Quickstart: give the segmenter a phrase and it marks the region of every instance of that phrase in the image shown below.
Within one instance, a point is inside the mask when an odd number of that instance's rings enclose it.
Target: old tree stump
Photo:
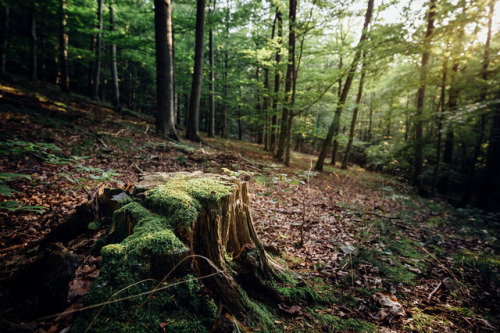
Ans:
[[[254,229],[249,207],[248,185],[232,177],[196,172],[192,173],[157,173],[144,175],[131,195],[124,192],[115,195],[108,201],[113,203],[107,209],[112,216],[107,235],[102,241],[101,253],[103,260],[100,274],[86,298],[86,306],[95,307],[80,314],[71,331],[123,331],[138,332],[169,331],[173,332],[238,331],[247,326],[258,327],[266,331],[273,330],[273,315],[282,304],[290,303],[290,287],[298,283],[294,275],[277,264],[266,252]]]

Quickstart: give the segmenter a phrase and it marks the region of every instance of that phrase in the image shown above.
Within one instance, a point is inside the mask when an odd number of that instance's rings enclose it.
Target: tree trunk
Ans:
[[[270,94],[271,96],[270,87],[270,73],[269,68],[270,66],[266,64],[264,67],[264,97],[263,106],[266,117],[264,127],[264,151],[271,151],[271,130],[272,126],[271,122],[270,105]],[[275,33],[276,27],[276,17],[274,18],[271,34],[271,41],[274,40]],[[272,59],[272,54],[268,60],[271,61]]]
[[[3,36],[2,47],[0,70],[0,75],[5,77],[6,73],[7,54],[8,46],[9,33],[9,29],[10,23],[9,25],[10,13],[9,2],[10,1],[6,0],[4,2],[5,7],[4,16],[5,20],[4,21],[4,29]]]
[[[181,124],[180,120],[179,99],[177,88],[177,80],[176,71],[175,44],[175,32],[173,29],[173,23],[172,25],[172,55],[173,77],[173,84],[174,106],[174,112],[175,124],[176,126]]]
[[[448,67],[448,57],[445,55],[443,62],[443,68],[441,89],[440,104],[440,108],[438,107],[436,118],[437,129],[436,152],[436,163],[434,168],[432,184],[431,194],[434,194],[438,183],[440,166],[441,162],[442,140],[442,133],[443,123],[445,108],[446,87]],[[449,48],[449,40],[447,43],[447,51]]]
[[[98,24],[98,31],[96,41],[95,57],[94,66],[94,84],[92,94],[92,100],[99,100],[99,87],[100,83],[101,65],[102,42],[103,20],[103,0],[97,0],[98,6],[97,16]]]
[[[33,0],[31,10],[31,24],[30,28],[31,38],[31,69],[30,80],[36,82],[37,80],[38,61],[37,56],[38,51],[37,50],[37,29],[36,6],[36,2],[37,1]]]
[[[500,105],[496,103],[493,116],[493,122],[490,135],[486,159],[486,166],[484,170],[481,190],[479,194],[479,206],[484,209],[494,211],[500,211],[500,207],[498,203],[500,202]]]
[[[173,82],[173,56],[172,51],[173,47],[172,42],[172,4],[171,0],[155,0],[155,35],[156,55],[157,77],[157,103],[156,126],[157,132],[164,136],[169,137],[175,140],[180,140],[175,130],[174,107]]]
[[[296,38],[296,20],[297,0],[289,0],[289,20],[288,59],[287,70],[285,80],[285,94],[282,113],[282,120],[278,146],[276,156],[278,160],[282,160],[287,149],[287,142],[290,143],[291,128],[293,123],[293,112],[291,100],[291,96],[294,78],[295,76],[295,60]],[[285,158],[285,164],[288,165],[287,163]]]
[[[338,132],[340,122],[340,118],[350,87],[352,83],[361,54],[363,43],[367,37],[366,36],[366,32],[371,19],[374,0],[368,0],[368,4],[361,36],[352,62],[343,88],[341,97],[338,103],[334,118],[331,124],[326,138],[324,142],[316,164],[315,169],[319,171],[323,171],[323,165],[331,142],[335,132]]]
[[[479,137],[475,148],[473,157],[464,187],[464,191],[461,202],[461,206],[466,206],[471,200],[473,191],[474,175],[476,167],[476,163],[479,156],[481,146],[483,142],[485,129],[485,117],[484,113],[481,117],[480,125],[478,129]],[[488,70],[490,59],[489,55],[492,30],[492,22],[494,11],[494,7],[496,0],[491,0],[489,4],[488,23],[487,39],[485,45],[481,75],[481,79],[483,80],[484,87],[481,91],[480,96],[480,101],[484,101],[487,96],[487,91]]]
[[[423,170],[423,162],[424,158],[423,153],[423,149],[424,145],[423,140],[423,113],[425,101],[426,84],[428,68],[427,67],[429,61],[430,53],[429,49],[431,41],[431,36],[434,29],[434,19],[436,12],[436,0],[430,0],[429,9],[427,15],[427,29],[424,41],[424,51],[422,55],[421,70],[420,85],[417,92],[417,103],[415,131],[415,153],[414,160],[415,166],[413,178],[413,184],[420,189],[422,186],[420,176]]]
[[[209,104],[209,110],[208,133],[208,137],[213,138],[215,135],[215,73],[214,50],[214,42],[213,29],[214,28],[210,27],[209,34],[209,52],[210,74],[210,81]],[[209,15],[214,15],[215,10],[216,0],[211,0],[209,7]]]
[[[368,128],[366,138],[366,142],[367,140],[370,144],[372,140],[372,136],[373,118],[373,100],[374,94],[373,92],[370,96],[369,118]]]
[[[264,151],[270,151],[270,140],[271,118],[269,113],[270,103],[269,95],[270,93],[270,77],[269,70],[268,66],[265,66],[264,71],[264,94],[263,105],[265,117],[264,130]]]
[[[60,66],[60,78],[59,82],[61,91],[64,92],[69,92],[69,82],[68,57],[68,35],[66,32],[67,18],[66,14],[67,0],[60,0],[60,23],[59,42],[60,60],[59,58]]]
[[[277,33],[277,43],[276,54],[275,58],[276,64],[274,82],[274,91],[272,109],[271,132],[271,138],[270,151],[274,152],[276,148],[277,129],[278,123],[278,108],[279,94],[281,78],[281,74],[279,69],[279,65],[281,60],[281,50],[283,31],[283,22],[281,10],[277,5],[276,11]]]
[[[338,126],[335,130],[333,141],[332,155],[330,164],[334,166],[335,166],[336,162],[336,158],[338,149],[338,138],[337,140],[338,132]],[[341,75],[338,79],[338,87],[337,96],[339,101],[340,101],[342,94],[342,77]],[[342,69],[343,65],[343,59],[341,56],[339,62],[338,67],[339,71]]]
[[[193,74],[189,109],[186,133],[186,138],[194,141],[199,142],[200,138],[198,134],[199,120],[200,101],[203,73],[204,49],[205,12],[205,0],[197,0],[196,28],[195,39],[195,54]]]
[[[221,128],[221,138],[226,139],[228,138],[228,108],[229,104],[228,97],[228,86],[227,82],[228,78],[228,51],[224,51],[224,65],[223,82],[224,80],[223,87],[223,91],[224,97],[223,104]]]
[[[120,100],[119,85],[117,65],[117,49],[116,45],[113,41],[111,44],[111,69],[113,85],[113,104],[116,108],[120,108]],[[110,30],[111,32],[115,31],[114,10],[112,4],[109,5],[110,17]]]
[[[361,101],[365,76],[365,53],[363,53],[363,58],[361,68],[361,76],[357,95],[356,100],[356,106],[354,110],[353,109],[353,114],[350,128],[349,139],[343,159],[341,167],[342,169],[346,169],[348,163],[349,157],[352,147],[355,132],[355,128],[357,120],[358,112]]]

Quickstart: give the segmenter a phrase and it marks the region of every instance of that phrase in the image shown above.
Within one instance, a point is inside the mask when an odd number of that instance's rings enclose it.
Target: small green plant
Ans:
[[[236,177],[245,176],[243,175],[253,176],[254,174],[254,173],[242,170],[233,171],[229,169],[225,168],[222,168],[222,170],[224,173],[228,173],[231,176]]]
[[[186,164],[188,159],[187,158],[186,156],[181,154],[182,155],[178,155],[175,157],[176,161],[180,163],[181,164]]]
[[[0,195],[3,196],[10,197],[16,193],[22,193],[12,189],[5,184],[9,182],[26,180],[31,181],[32,179],[30,175],[21,174],[5,173],[0,173]],[[34,206],[26,205],[17,200],[8,200],[0,202],[0,209],[10,211],[30,211],[39,213],[43,213],[47,208],[42,206]]]
[[[120,176],[114,169],[107,170],[103,170],[99,168],[90,166],[85,166],[80,162],[88,157],[73,156],[64,154],[61,148],[51,143],[35,143],[17,140],[0,141],[0,155],[28,155],[36,158],[49,165],[57,167],[61,176],[73,183],[77,183],[80,186],[87,192],[89,192],[84,183],[89,181],[96,182],[111,181],[119,183],[114,177]],[[18,177],[1,180],[4,190],[2,191],[7,191],[4,183],[15,180],[26,179],[26,174]],[[18,207],[23,207],[12,203],[8,206],[11,211]],[[86,177],[75,178],[78,173],[87,173]],[[64,169],[64,165],[74,166]]]

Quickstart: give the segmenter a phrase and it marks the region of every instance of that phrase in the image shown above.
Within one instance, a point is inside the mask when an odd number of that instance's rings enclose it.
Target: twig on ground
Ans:
[[[434,294],[440,289],[443,284],[443,283],[441,280],[438,285],[435,288],[428,296],[428,301],[430,301]]]
[[[372,215],[377,217],[386,219],[391,220],[402,220],[402,218],[400,217],[394,217],[382,215],[376,213],[366,212],[363,214],[368,215]]]
[[[238,155],[240,158],[254,166],[255,166],[255,163],[254,162],[250,160],[245,158],[239,153]]]

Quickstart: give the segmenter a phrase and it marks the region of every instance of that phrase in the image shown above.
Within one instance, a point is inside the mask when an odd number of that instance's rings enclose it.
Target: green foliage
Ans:
[[[120,181],[114,178],[120,176],[114,169],[106,170],[100,168],[91,166],[85,166],[80,162],[88,157],[73,156],[68,156],[63,153],[61,148],[51,143],[35,143],[17,140],[7,140],[5,141],[0,141],[0,155],[29,155],[39,159],[48,164],[58,167],[60,171],[59,175],[65,178],[69,181],[77,184],[81,186],[86,190],[84,183],[89,181],[97,183],[110,181],[119,183]],[[73,165],[73,170],[62,168],[63,165]],[[77,175],[83,173],[87,176],[78,178]]]
[[[0,173],[0,196],[4,196],[9,197],[17,193],[22,193],[12,189],[5,184],[9,182],[16,182],[24,180],[32,181],[31,175],[20,174],[6,173]],[[15,211],[27,211],[36,212],[42,214],[48,207],[26,205],[17,200],[7,200],[0,202],[0,210]]]
[[[487,281],[491,281],[496,284],[500,283],[500,257],[493,255],[480,253],[476,253],[466,250],[462,250],[453,256],[459,262],[461,266],[465,266],[477,272]]]
[[[282,295],[290,298],[296,301],[301,301],[305,302],[309,304],[324,304],[325,300],[314,290],[306,283],[301,283],[291,287],[285,286],[283,287],[279,286],[275,289]]]

